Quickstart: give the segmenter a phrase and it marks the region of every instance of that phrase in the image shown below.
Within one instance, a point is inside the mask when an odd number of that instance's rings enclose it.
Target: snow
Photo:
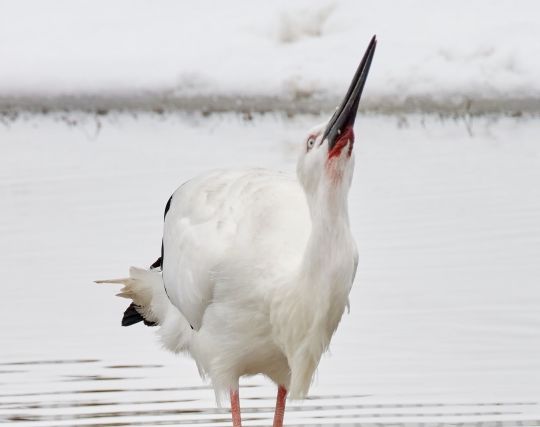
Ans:
[[[407,120],[365,115],[357,119],[356,170],[350,197],[351,222],[361,258],[351,297],[351,312],[343,320],[332,343],[330,356],[323,359],[313,391],[314,400],[292,404],[286,418],[296,425],[364,423],[480,423],[535,424],[539,421],[540,371],[540,263],[540,148],[537,142],[540,122],[530,119],[498,119],[448,120],[411,116]],[[16,415],[24,426],[57,425],[177,422],[227,425],[228,414],[215,408],[212,391],[204,386],[192,361],[161,351],[150,327],[120,328],[120,319],[127,302],[114,296],[114,287],[93,285],[92,280],[124,275],[129,265],[148,266],[159,253],[164,204],[173,190],[184,180],[206,169],[250,165],[294,172],[297,144],[321,117],[264,115],[247,122],[235,115],[138,115],[112,115],[102,118],[73,113],[79,125],[69,127],[52,115],[17,120],[0,127],[0,198],[2,305],[0,312],[0,422]],[[246,379],[242,390],[248,425],[261,425],[271,417],[274,389],[260,378]]]
[[[151,0],[84,1],[62,0],[51,1],[19,0],[5,3],[0,18],[0,104],[1,108],[122,108],[245,109],[266,110],[274,108],[313,111],[332,108],[345,89],[371,36],[377,33],[379,44],[361,108],[378,111],[507,112],[540,111],[540,47],[539,4],[533,0],[520,1],[462,0],[447,2],[371,0],[365,1],[341,0],[253,2],[242,0],[230,2]]]

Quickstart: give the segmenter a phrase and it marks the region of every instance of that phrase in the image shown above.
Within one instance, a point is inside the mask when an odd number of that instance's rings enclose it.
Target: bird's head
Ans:
[[[332,190],[338,187],[348,190],[351,181],[354,168],[354,158],[353,154],[354,136],[353,128],[361,96],[368,74],[376,46],[376,38],[374,35],[363,57],[344,98],[328,122],[315,127],[310,131],[303,144],[297,168],[298,177],[308,195],[316,193],[319,188]]]

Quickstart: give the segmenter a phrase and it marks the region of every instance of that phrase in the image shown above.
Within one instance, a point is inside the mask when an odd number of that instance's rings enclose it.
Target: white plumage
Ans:
[[[165,221],[164,238],[163,279],[166,291],[173,305],[179,309],[194,330],[187,348],[197,362],[201,370],[209,375],[217,391],[225,391],[238,387],[238,378],[243,375],[264,373],[277,383],[289,388],[289,367],[287,361],[305,357],[313,359],[312,368],[316,367],[320,354],[326,347],[345,306],[355,263],[352,251],[352,239],[346,230],[349,245],[339,249],[347,261],[348,277],[340,290],[333,286],[317,290],[318,282],[305,284],[307,271],[301,271],[312,224],[305,194],[297,180],[287,175],[259,169],[239,171],[215,171],[189,181],[174,193]],[[327,332],[315,327],[316,336],[310,336],[305,325],[323,321],[330,315],[328,304],[338,293],[341,297],[335,308],[337,319]],[[292,396],[303,397],[307,392],[313,373],[311,367],[298,378],[292,370],[293,386],[290,390]],[[307,347],[298,344],[309,339],[318,341],[319,348],[313,354],[295,355],[301,349],[305,353]],[[306,292],[314,292],[322,301],[305,303]]]
[[[161,268],[147,270],[131,268],[130,278],[112,281],[126,285],[119,295],[132,299],[143,319],[160,325],[159,333],[165,346],[172,351],[189,353],[196,362],[201,374],[210,378],[218,396],[225,392],[238,390],[240,376],[264,374],[296,398],[303,398],[307,394],[321,356],[327,348],[346,307],[357,264],[357,251],[349,227],[347,197],[354,169],[353,126],[359,101],[375,48],[373,37],[344,100],[328,124],[313,129],[301,145],[296,176],[260,169],[212,171],[190,180],[177,189],[170,200],[165,217]],[[235,426],[240,424],[239,413],[235,421]]]

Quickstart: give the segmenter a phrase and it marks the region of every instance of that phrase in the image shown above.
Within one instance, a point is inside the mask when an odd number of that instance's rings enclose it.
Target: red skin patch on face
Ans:
[[[352,127],[347,127],[344,131],[328,154],[328,158],[326,162],[326,168],[332,181],[336,184],[340,182],[342,178],[343,174],[343,170],[335,160],[337,160],[341,154],[342,150],[348,145],[348,149],[347,156],[350,157],[352,153],[353,144],[354,142],[354,133]]]
[[[344,147],[350,142],[349,146],[348,155],[350,157],[352,153],[352,149],[354,141],[354,133],[352,127],[347,127],[341,135],[333,147],[330,151],[328,155],[328,161],[334,157],[339,157]]]

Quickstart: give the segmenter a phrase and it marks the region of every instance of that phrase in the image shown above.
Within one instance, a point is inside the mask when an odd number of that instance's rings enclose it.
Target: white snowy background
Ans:
[[[379,109],[463,110],[478,105],[478,109],[501,110],[501,99],[524,110],[539,109],[540,83],[540,4],[535,0],[507,1],[480,0],[428,1],[353,0],[275,1],[270,2],[239,0],[224,2],[173,0],[155,2],[148,0],[49,0],[4,0],[0,16],[0,96],[4,105],[21,98],[39,99],[42,105],[58,105],[52,98],[85,96],[83,104],[73,101],[79,108],[100,99],[105,106],[115,97],[124,98],[126,103],[136,97],[141,106],[150,99],[168,100],[203,97],[275,97],[287,100],[329,98],[333,100],[340,96],[372,35],[377,33],[379,45],[373,66],[364,107]]]

